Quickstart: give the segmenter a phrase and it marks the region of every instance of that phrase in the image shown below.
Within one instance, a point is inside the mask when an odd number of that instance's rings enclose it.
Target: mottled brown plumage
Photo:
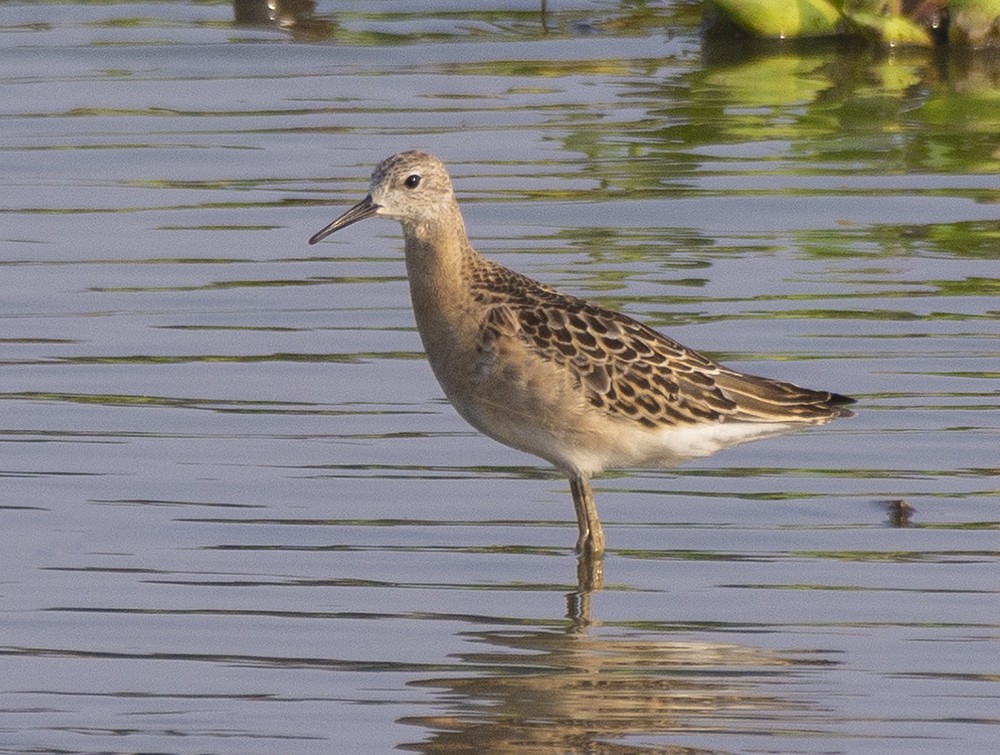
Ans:
[[[604,549],[604,538],[590,486],[590,476],[610,467],[669,466],[740,443],[851,415],[844,406],[853,400],[839,394],[805,389],[786,383],[733,371],[620,313],[557,291],[480,256],[470,245],[448,173],[440,160],[423,152],[405,152],[384,160],[374,171],[368,196],[310,239],[313,244],[337,230],[367,217],[386,216],[402,223],[406,264],[416,320],[432,369],[450,401],[467,421],[492,438],[550,461],[569,478],[580,532],[577,549],[598,556]]]
[[[845,397],[733,371],[624,315],[552,289],[481,257],[471,283],[472,295],[487,309],[481,335],[485,350],[500,336],[519,337],[532,345],[538,355],[572,372],[590,404],[613,415],[629,419],[651,429],[727,421],[824,421],[851,413],[840,406],[851,401]]]

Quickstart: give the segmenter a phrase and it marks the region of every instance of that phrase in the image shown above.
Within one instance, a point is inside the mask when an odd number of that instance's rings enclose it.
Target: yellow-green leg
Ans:
[[[574,476],[569,479],[578,523],[579,535],[576,545],[576,550],[581,554],[592,556],[600,556],[605,551],[605,540],[602,527],[599,520],[595,502],[589,478],[581,476]]]

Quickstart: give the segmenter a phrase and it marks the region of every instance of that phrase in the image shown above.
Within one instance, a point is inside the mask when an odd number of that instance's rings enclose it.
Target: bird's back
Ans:
[[[545,360],[572,374],[589,406],[651,430],[728,422],[818,424],[852,414],[845,406],[854,400],[831,392],[810,390],[788,383],[733,371],[621,313],[551,289],[480,256],[471,284],[473,295],[489,314],[483,327],[487,336],[498,337],[491,329],[522,339],[536,358]]]

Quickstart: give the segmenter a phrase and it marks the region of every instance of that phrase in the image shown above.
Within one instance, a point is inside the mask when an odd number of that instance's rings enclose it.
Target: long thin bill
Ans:
[[[367,195],[363,200],[352,207],[324,228],[309,239],[309,244],[315,244],[338,230],[365,219],[375,216],[381,206],[373,202],[371,195]]]

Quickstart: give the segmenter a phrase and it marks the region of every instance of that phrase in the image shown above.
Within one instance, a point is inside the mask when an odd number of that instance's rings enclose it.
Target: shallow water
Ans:
[[[499,751],[924,752],[993,750],[998,736],[998,439],[1000,91],[995,60],[825,49],[723,50],[698,38],[698,4],[548,3],[446,4],[321,3],[278,25],[238,25],[229,3],[6,3],[0,10],[0,216],[0,457],[3,575],[0,579],[0,751],[14,753]],[[741,447],[678,469],[612,473],[595,482],[609,544],[603,591],[579,590],[573,512],[566,483],[539,462],[471,432],[444,400],[423,358],[410,311],[396,225],[362,223],[313,248],[305,240],[364,193],[372,165],[402,148],[428,148],[449,162],[475,244],[489,256],[545,282],[623,310],[738,368],[858,396],[858,416],[825,427]]]

